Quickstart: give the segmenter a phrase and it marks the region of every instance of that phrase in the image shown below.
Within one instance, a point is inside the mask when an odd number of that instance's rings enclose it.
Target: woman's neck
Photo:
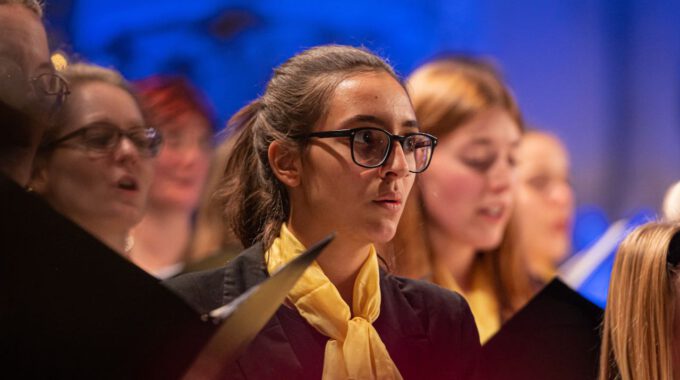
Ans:
[[[446,268],[463,292],[469,291],[472,285],[472,277],[473,267],[476,251],[474,247],[468,244],[462,243],[453,236],[440,228],[431,225],[428,231],[428,235],[435,260]]]
[[[351,238],[351,234],[340,231],[336,231],[335,238],[324,250],[320,256],[316,260],[324,273],[335,286],[343,299],[351,308],[353,299],[354,285],[357,276],[368,256],[371,244],[366,242],[360,242]],[[298,226],[293,221],[289,221],[288,227],[291,232],[302,244],[308,247],[324,237],[323,235]]]
[[[130,259],[137,265],[146,271],[153,274],[166,267],[182,262],[185,251],[190,239],[192,227],[191,220],[191,214],[184,211],[161,211],[149,209],[143,219],[133,230],[134,245],[130,254]]]
[[[526,264],[529,272],[533,278],[543,281],[547,283],[557,274],[557,269],[555,265],[546,257],[539,254],[532,255],[527,253],[526,257],[530,258],[528,259]],[[520,252],[525,252],[523,251],[517,251]]]
[[[99,223],[92,223],[91,221],[85,222],[76,217],[70,217],[73,221],[89,233],[121,255],[127,257],[126,248],[130,230],[129,229],[113,223],[107,223],[103,222]]]

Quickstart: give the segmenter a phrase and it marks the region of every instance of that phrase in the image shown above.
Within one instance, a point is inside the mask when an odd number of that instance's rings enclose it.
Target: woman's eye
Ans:
[[[531,178],[527,181],[530,186],[535,189],[541,191],[547,188],[550,182],[549,178],[545,176],[537,176],[539,177],[535,177]]]
[[[370,144],[374,143],[375,139],[372,132],[370,131],[363,131],[359,133],[359,141],[366,144]]]
[[[170,132],[171,133],[164,133],[163,137],[165,145],[172,147],[177,147],[181,145],[182,141],[182,135],[178,133],[174,133]]]
[[[112,138],[108,135],[91,135],[93,136],[88,136],[86,140],[87,145],[94,147],[104,147],[108,146],[109,143],[111,139]]]
[[[463,158],[462,160],[464,164],[472,168],[477,171],[484,172],[490,169],[493,165],[495,161],[495,157],[485,158],[475,158],[469,157],[467,158]]]
[[[87,130],[83,137],[83,142],[88,146],[94,148],[104,148],[109,146],[115,138],[115,131],[107,128],[92,127],[91,129]]]
[[[405,153],[409,153],[415,151],[415,149],[419,147],[418,145],[418,141],[416,141],[416,138],[408,138],[404,141],[403,148],[403,149]]]

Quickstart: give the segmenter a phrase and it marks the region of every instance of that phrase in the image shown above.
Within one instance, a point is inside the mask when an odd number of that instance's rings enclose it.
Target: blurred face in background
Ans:
[[[48,44],[44,28],[40,19],[34,12],[19,4],[1,4],[0,9],[0,120],[2,126],[2,138],[0,138],[0,154],[10,153],[8,160],[3,157],[3,170],[5,161],[12,162],[11,166],[16,165],[16,155],[10,150],[31,148],[36,145],[46,126],[47,113],[53,106],[55,98],[45,93],[40,85],[42,80],[53,74],[53,68],[49,58]],[[16,178],[23,186],[28,178]]]
[[[509,218],[512,205],[512,190],[514,186],[514,156],[521,134],[519,126],[507,112],[499,108],[493,108],[481,112],[449,134],[440,137],[440,141],[429,168],[419,179],[424,208],[433,227],[438,228],[456,242],[476,250],[493,248],[499,244]]]
[[[548,267],[554,268],[569,254],[574,203],[572,186],[570,182],[568,153],[560,141],[551,135],[535,132],[529,132],[524,137],[517,155],[517,169],[518,183],[516,195],[515,216],[519,237],[518,242],[521,253],[526,254],[530,267],[535,272]]]
[[[126,137],[122,137],[116,146],[107,150],[90,148],[104,139],[91,137],[76,136],[54,146],[39,164],[39,169],[31,185],[37,192],[44,196],[53,207],[85,228],[95,225],[128,230],[141,220],[145,209],[153,171],[151,154],[147,154]],[[138,130],[146,126],[138,105],[128,92],[114,85],[99,81],[90,81],[74,87],[68,101],[64,126],[55,136],[56,140],[78,130],[114,126],[123,131]]]
[[[164,144],[155,163],[155,176],[151,188],[149,201],[151,207],[162,209],[177,209],[185,211],[193,211],[197,206],[207,178],[213,151],[211,125],[203,116],[196,112],[187,112],[158,126],[163,134]]]
[[[10,90],[26,89],[26,82],[45,72],[52,73],[52,66],[49,59],[48,45],[45,30],[39,17],[25,6],[17,4],[2,4],[0,8],[0,68],[2,84],[0,91],[0,97],[4,100],[6,96],[12,99],[27,94],[8,94]],[[22,78],[15,78],[14,75],[7,77],[11,74],[22,74]]]

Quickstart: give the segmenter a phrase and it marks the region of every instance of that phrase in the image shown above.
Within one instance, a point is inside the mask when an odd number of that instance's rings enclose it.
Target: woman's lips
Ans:
[[[570,226],[570,225],[569,221],[565,220],[561,220],[552,224],[553,229],[558,232],[565,232],[569,230]]]
[[[486,220],[495,223],[499,222],[503,220],[506,214],[506,207],[501,205],[497,205],[495,206],[491,206],[480,208],[477,214],[481,216]]]
[[[200,183],[199,182],[195,177],[191,177],[187,176],[188,177],[170,177],[168,178],[169,182],[175,185],[175,186],[186,187],[192,187],[196,186]]]
[[[137,180],[133,177],[128,175],[125,175],[116,181],[116,187],[121,190],[135,192],[139,190],[139,184]]]
[[[401,209],[402,203],[401,201],[391,200],[376,200],[372,202],[378,205],[389,210],[397,210]]]
[[[386,194],[381,196],[373,201],[373,203],[386,209],[396,211],[401,209],[403,203],[400,194],[396,193]]]

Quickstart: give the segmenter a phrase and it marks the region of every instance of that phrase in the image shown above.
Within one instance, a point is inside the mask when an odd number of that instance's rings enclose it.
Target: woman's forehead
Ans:
[[[93,81],[81,83],[71,89],[71,94],[66,102],[68,114],[66,119],[73,124],[85,124],[97,120],[104,119],[122,127],[128,124],[141,124],[144,120],[139,107],[132,96],[125,90],[115,85],[100,81]]]
[[[382,71],[374,72],[360,73],[349,77],[340,82],[333,92],[328,101],[325,128],[322,124],[321,129],[336,129],[338,124],[348,125],[367,122],[392,126],[406,124],[411,125],[415,124],[415,115],[409,98],[405,90],[397,80],[387,73]]]

